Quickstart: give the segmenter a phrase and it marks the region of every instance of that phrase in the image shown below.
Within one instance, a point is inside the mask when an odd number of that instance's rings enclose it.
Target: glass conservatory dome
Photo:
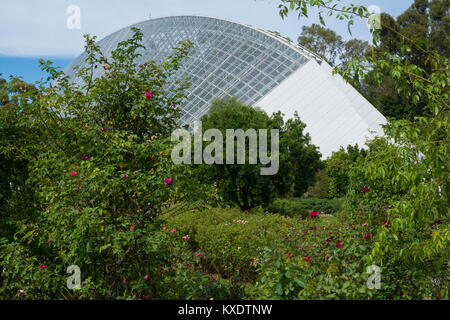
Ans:
[[[386,123],[386,119],[350,85],[337,75],[332,75],[332,68],[318,56],[272,33],[244,24],[217,18],[198,16],[176,16],[148,20],[120,30],[97,42],[107,58],[120,42],[128,39],[132,36],[131,27],[137,27],[144,33],[143,44],[146,48],[138,63],[150,60],[160,61],[171,53],[180,41],[189,39],[195,44],[178,73],[177,77],[190,79],[191,85],[186,92],[187,98],[182,106],[184,114],[180,122],[191,125],[207,113],[212,100],[217,97],[236,96],[244,103],[253,106],[258,106],[270,114],[280,110],[288,119],[297,111],[302,121],[307,124],[306,131],[310,133],[312,142],[319,147],[325,158],[342,146],[357,143],[361,146],[376,134],[382,134],[381,124]],[[70,64],[65,71],[69,76],[74,77],[74,66],[85,64],[86,55],[84,52]],[[94,75],[99,77],[102,72],[99,67]]]

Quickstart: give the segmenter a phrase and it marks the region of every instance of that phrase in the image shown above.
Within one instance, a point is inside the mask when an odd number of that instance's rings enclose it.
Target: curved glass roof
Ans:
[[[232,95],[237,97],[246,104],[254,105],[279,84],[312,58],[321,59],[301,47],[296,46],[282,38],[254,27],[222,19],[199,16],[174,16],[148,20],[120,30],[97,42],[103,52],[108,58],[119,42],[126,40],[132,36],[130,27],[138,27],[143,33],[143,43],[146,47],[145,53],[139,59],[138,64],[150,60],[160,61],[165,57],[173,53],[172,48],[176,47],[178,42],[189,39],[194,43],[194,47],[183,63],[182,67],[176,76],[182,78],[187,77],[192,84],[186,92],[187,98],[182,106],[184,114],[181,120],[183,124],[191,124],[205,114],[208,110],[211,102],[214,98]],[[77,65],[83,65],[86,57],[84,52],[65,70],[68,75],[74,76],[73,67]],[[95,76],[100,76],[102,72],[99,67],[96,72]]]

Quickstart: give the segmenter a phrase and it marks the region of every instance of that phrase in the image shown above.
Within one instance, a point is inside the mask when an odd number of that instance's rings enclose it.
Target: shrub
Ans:
[[[445,267],[436,259],[425,261],[402,260],[397,257],[387,257],[384,264],[380,266],[381,277],[380,290],[369,289],[367,282],[369,275],[367,271],[366,257],[376,246],[379,236],[378,225],[369,222],[369,217],[362,215],[357,218],[347,212],[341,211],[334,216],[323,219],[307,219],[291,228],[286,238],[276,242],[267,242],[264,249],[264,258],[257,270],[258,275],[255,284],[247,287],[247,293],[251,299],[299,299],[303,300],[318,299],[421,299],[425,298],[448,299],[448,286]],[[405,234],[397,246],[406,246],[408,241],[412,241],[418,236],[412,232]]]
[[[372,291],[368,289],[366,283],[368,276],[364,267],[364,256],[372,246],[372,240],[364,238],[366,234],[372,233],[375,229],[366,224],[359,224],[349,221],[345,212],[338,212],[335,216],[310,219],[306,219],[290,228],[287,237],[278,242],[276,247],[271,242],[266,242],[264,263],[259,266],[257,279],[255,284],[247,289],[248,294],[251,299],[285,299],[289,300],[334,299],[354,299],[385,298],[386,291]]]
[[[186,212],[175,216],[166,215],[162,217],[168,229],[176,230],[180,237],[188,235],[189,241],[195,250],[202,255],[205,267],[212,273],[217,273],[221,276],[228,277],[237,274],[243,279],[254,279],[257,266],[261,260],[263,251],[260,243],[266,241],[276,241],[286,236],[290,225],[294,222],[290,219],[276,215],[260,212],[252,214],[246,214],[236,209],[210,209],[210,210]]]
[[[15,242],[9,243],[4,239],[0,241],[0,255],[3,270],[1,276],[0,297],[10,299],[99,299],[111,298],[126,299],[206,299],[210,297],[226,299],[235,298],[231,293],[231,285],[226,282],[214,281],[208,276],[197,270],[200,259],[190,249],[185,241],[168,231],[161,231],[150,230],[142,233],[137,231],[138,236],[144,248],[141,252],[139,263],[124,263],[112,264],[107,261],[81,266],[82,288],[71,291],[66,288],[67,275],[64,261],[43,255],[38,257],[19,243]],[[117,277],[119,272],[120,281],[112,282],[113,278]],[[151,237],[145,237],[146,233],[151,233]],[[101,270],[111,270],[105,273]]]
[[[310,143],[310,137],[304,130],[306,126],[300,119],[296,113],[292,119],[284,121],[280,113],[273,114],[270,118],[263,110],[245,105],[238,101],[235,96],[222,99],[216,99],[212,104],[208,114],[202,117],[202,134],[211,129],[218,129],[224,138],[228,129],[241,129],[245,132],[251,129],[255,130],[255,137],[258,142],[259,129],[268,129],[268,156],[273,157],[278,155],[279,163],[278,171],[273,175],[262,175],[261,170],[268,166],[261,164],[249,164],[251,150],[248,146],[246,137],[244,143],[245,151],[244,156],[246,164],[227,164],[226,146],[224,142],[222,155],[217,149],[215,155],[224,164],[201,165],[199,169],[199,177],[203,182],[215,183],[224,201],[229,205],[237,205],[245,212],[258,206],[270,203],[275,196],[287,194],[293,185],[294,194],[302,195],[315,180],[316,173],[322,165],[317,147]],[[276,150],[271,150],[271,129],[279,131],[279,154],[275,154]],[[237,158],[237,148],[235,147],[233,157],[235,163]],[[234,142],[236,146],[241,146],[238,142]],[[261,146],[257,149],[261,152]]]
[[[333,214],[337,212],[341,208],[342,204],[341,200],[333,199],[335,200],[327,199],[310,199],[277,199],[271,204],[267,208],[268,212],[277,213],[284,216],[292,217],[296,217],[307,218],[311,210],[319,212],[323,210],[325,214]]]
[[[34,256],[32,252],[19,243],[15,242],[9,242],[5,239],[0,239],[0,258],[2,271],[0,277],[0,297],[3,299],[54,299],[61,296],[61,289],[65,287],[65,277],[63,277],[65,270],[62,270],[61,265],[50,264],[48,260],[45,262]]]
[[[329,193],[329,198],[339,198],[344,196],[347,192],[349,184],[349,179],[348,175],[350,166],[356,162],[359,158],[363,158],[367,155],[367,151],[363,149],[359,149],[358,145],[353,146],[349,145],[346,150],[343,148],[336,152],[333,152],[332,156],[326,160],[326,169],[328,177]]]
[[[0,252],[0,267],[2,279],[7,282],[17,280],[17,275],[9,271],[17,269],[21,275],[32,260],[49,266],[48,270],[61,275],[70,264],[81,268],[83,289],[71,298],[139,298],[143,295],[153,299],[166,298],[185,298],[189,290],[168,290],[178,278],[177,272],[168,272],[174,268],[180,271],[180,263],[188,262],[190,253],[185,250],[182,241],[170,242],[166,235],[160,233],[153,220],[164,210],[180,203],[189,206],[203,203],[213,192],[209,186],[201,184],[191,176],[189,168],[172,164],[169,154],[172,146],[169,134],[178,127],[177,121],[181,112],[177,106],[184,97],[185,81],[178,82],[174,76],[190,47],[190,42],[181,43],[174,53],[159,64],[151,61],[138,65],[136,61],[142,48],[142,32],[133,28],[132,38],[117,45],[110,59],[106,58],[90,37],[86,38],[87,67],[76,71],[82,82],[74,83],[62,72],[52,67],[50,62],[42,63],[42,68],[51,75],[47,81],[42,83],[25,98],[19,101],[17,119],[23,127],[40,128],[39,144],[30,147],[23,152],[29,163],[29,184],[34,187],[41,208],[36,221],[17,220],[15,239],[9,237]],[[60,298],[68,294],[64,286],[57,286],[35,297],[44,298]],[[23,245],[25,254],[11,257],[11,249]],[[92,71],[96,68],[104,68],[104,76],[94,78]],[[163,89],[176,81],[180,86],[170,92]],[[143,283],[144,274],[149,274],[153,280]],[[162,268],[166,268],[169,276],[161,277]],[[196,273],[188,272],[189,276],[196,277]]]
[[[18,78],[11,78],[10,81],[0,78],[0,235],[9,239],[13,238],[14,233],[18,231],[17,221],[29,222],[34,221],[39,212],[39,203],[35,193],[36,187],[28,183],[31,159],[37,154],[34,151],[39,147],[42,127],[35,126],[31,126],[23,121],[26,111],[23,107],[23,103],[31,93],[35,91],[35,87],[22,81]]]
[[[326,169],[323,169],[318,172],[317,177],[317,182],[313,185],[309,187],[307,192],[306,195],[311,198],[317,198],[324,199],[329,198],[329,179],[327,174]]]

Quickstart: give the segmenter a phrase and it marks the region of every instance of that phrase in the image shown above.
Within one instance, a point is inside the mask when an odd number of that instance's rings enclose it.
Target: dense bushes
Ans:
[[[340,211],[331,216],[302,219],[295,219],[259,212],[252,214],[245,214],[236,209],[213,209],[202,211],[194,211],[177,215],[167,214],[162,217],[168,231],[184,239],[201,258],[200,266],[206,271],[226,278],[241,289],[241,298],[262,299],[373,299],[420,298],[427,297],[446,298],[445,272],[437,262],[424,262],[410,263],[389,259],[381,267],[381,288],[377,290],[368,288],[369,277],[374,273],[368,273],[365,258],[373,249],[378,237],[378,226],[386,227],[381,216],[376,220],[364,214],[355,215],[345,211]],[[359,198],[366,196],[361,193]],[[415,236],[411,233],[411,240]]]
[[[317,299],[448,299],[448,284],[445,266],[438,259],[416,261],[390,256],[385,258],[383,264],[375,264],[374,267],[380,267],[380,287],[371,289],[368,284],[375,284],[369,277],[374,275],[373,271],[369,271],[366,258],[376,246],[380,236],[379,228],[389,228],[382,222],[377,223],[365,214],[356,216],[345,211],[340,211],[333,217],[311,218],[293,225],[285,239],[269,242],[265,245],[263,262],[257,270],[258,277],[255,284],[246,289],[252,299],[300,299],[304,300]],[[409,241],[417,239],[416,233],[408,232],[396,246],[407,247]],[[382,216],[377,221],[383,221]]]
[[[159,299],[207,299],[211,297],[226,299],[236,298],[229,283],[218,279],[214,279],[199,271],[200,258],[192,252],[186,241],[180,238],[175,234],[166,230],[156,230],[152,227],[146,231],[137,233],[143,247],[139,260],[134,263],[126,263],[112,264],[105,260],[93,262],[81,267],[82,285],[80,289],[68,290],[66,286],[66,281],[69,276],[66,272],[66,263],[62,260],[44,256],[38,257],[30,250],[20,243],[7,243],[3,240],[0,244],[0,255],[3,270],[1,280],[0,297],[10,299]],[[116,276],[120,276],[120,281],[114,282]],[[145,236],[151,233],[151,237]]]
[[[238,173],[228,183],[236,197],[224,201],[235,203],[244,187],[246,195],[240,207],[247,212],[229,208],[203,209],[219,198],[213,183],[220,187],[220,176],[202,180],[189,168],[172,164],[167,156],[173,146],[169,138],[180,112],[177,106],[184,98],[183,89],[187,84],[181,81],[179,90],[165,91],[189,48],[189,43],[180,43],[173,56],[159,64],[152,62],[136,65],[142,34],[134,29],[132,38],[120,44],[108,62],[91,38],[86,38],[89,67],[78,71],[85,83],[77,85],[46,62],[42,67],[52,75],[47,81],[14,95],[14,89],[5,89],[5,80],[0,83],[0,139],[0,206],[0,299],[195,299],[224,298],[291,299],[448,299],[448,269],[450,236],[448,203],[449,159],[448,59],[436,54],[429,54],[431,70],[426,70],[389,56],[372,60],[373,66],[389,72],[398,80],[398,90],[406,92],[415,101],[427,100],[432,117],[390,123],[385,129],[386,137],[371,141],[367,152],[352,147],[335,153],[327,163],[330,196],[343,197],[344,204],[339,200],[305,199],[279,199],[267,206],[268,213],[252,207],[270,202],[275,189],[286,191],[294,183],[295,194],[301,194],[315,179],[298,168],[319,169],[318,153],[306,138],[296,151],[292,148],[305,127],[297,117],[287,124],[284,143],[292,152],[281,159],[300,173],[291,178],[288,170],[274,180],[267,198],[264,179],[254,183],[252,167],[241,180]],[[72,264],[81,268],[82,287],[73,291],[66,287],[67,269]],[[379,268],[382,280],[378,289],[369,289],[367,267]],[[104,76],[94,79],[91,71],[96,68],[104,68]],[[302,158],[302,151],[312,151],[311,158]],[[279,125],[280,113],[270,120]],[[243,108],[256,116],[258,111]],[[349,70],[358,65],[348,63]]]
[[[231,205],[237,205],[244,211],[250,210],[260,205],[268,205],[275,196],[284,196],[292,189],[296,195],[301,195],[316,181],[316,174],[322,165],[318,148],[312,144],[309,134],[305,132],[306,125],[295,113],[293,118],[285,121],[280,112],[269,115],[261,109],[248,106],[238,101],[236,97],[227,97],[222,99],[216,99],[212,103],[208,114],[202,117],[202,134],[206,137],[205,133],[209,130],[214,129],[220,131],[207,139],[215,141],[207,147],[213,148],[216,165],[205,164],[199,166],[198,175],[202,182],[216,185],[222,197],[224,203]],[[253,131],[250,136],[231,140],[235,147],[229,151],[227,147],[229,143],[221,140],[232,129],[247,133]],[[267,130],[267,156],[271,159],[269,163],[262,163],[262,152],[263,148],[261,144],[262,134],[260,130]],[[242,163],[238,164],[236,160],[242,155]],[[233,165],[228,162],[229,156],[234,160]],[[242,154],[238,151],[241,147],[246,150]]]
[[[333,153],[331,157],[326,160],[326,170],[328,177],[328,185],[329,189],[328,196],[331,198],[339,198],[345,196],[349,188],[349,170],[352,165],[360,158],[364,158],[368,152],[364,149],[359,149],[358,145],[353,146],[349,145],[346,149],[342,148],[338,151]]]
[[[361,222],[375,230],[371,250],[363,256],[366,266],[375,264],[383,267],[388,276],[384,288],[390,292],[384,298],[398,298],[419,299],[448,298],[448,270],[450,235],[448,202],[449,194],[449,144],[450,122],[449,106],[450,60],[441,52],[430,50],[433,46],[429,38],[405,37],[403,31],[392,27],[391,21],[381,19],[379,28],[372,29],[374,47],[363,57],[356,58],[348,63],[343,75],[346,79],[359,83],[363,81],[382,87],[387,76],[393,79],[393,92],[407,98],[409,111],[421,109],[420,116],[407,120],[391,121],[384,129],[385,136],[369,143],[369,151],[365,157],[360,157],[350,166],[345,164],[346,159],[337,159],[337,177],[348,182],[340,185],[347,187],[345,213],[349,223]],[[339,7],[336,0],[331,2],[337,4],[329,13],[347,21],[349,26],[354,23],[354,17],[367,18],[368,9],[363,6]],[[280,13],[285,17],[290,10],[298,12],[300,17],[308,16],[308,8],[323,8],[323,3],[311,0],[305,0],[299,5],[283,6]],[[413,11],[421,7],[426,14],[429,2],[416,0],[412,7]],[[393,51],[385,46],[387,39],[390,44],[393,38],[396,43]],[[426,22],[410,22],[426,29]],[[417,59],[412,52],[419,53],[422,58]],[[433,1],[435,9],[441,6]],[[337,194],[343,188],[335,188]]]
[[[262,257],[262,248],[261,243],[274,241],[287,236],[288,226],[293,223],[292,220],[276,215],[261,212],[252,214],[246,214],[236,209],[210,209],[203,211],[193,211],[172,216],[169,214],[162,217],[168,229],[174,230],[181,237],[188,237],[187,241],[192,245],[194,250],[200,254],[208,271],[219,274],[223,277],[230,277],[238,274],[242,279],[254,279],[257,266]]]
[[[4,79],[0,78],[0,235],[12,240],[14,233],[18,231],[17,221],[21,220],[25,222],[32,221],[38,213],[39,203],[35,193],[36,187],[26,181],[29,179],[30,163],[35,154],[35,150],[39,147],[40,143],[39,139],[43,127],[31,126],[23,121],[25,111],[23,108],[23,103],[36,88],[32,85],[28,84],[18,78],[11,78],[9,82]]]
[[[366,299],[374,296],[375,292],[371,292],[366,285],[367,276],[361,259],[370,247],[371,243],[370,239],[364,239],[369,229],[361,225],[352,224],[335,217],[306,219],[290,228],[288,236],[276,246],[266,243],[264,261],[258,269],[258,278],[254,286],[249,289],[250,298],[267,299],[302,299],[306,300],[315,299]]]
[[[27,205],[40,211],[34,219],[9,214],[10,230],[14,231],[14,237],[5,232],[1,234],[0,265],[2,286],[0,295],[9,298],[18,297],[16,290],[24,290],[20,298],[48,299],[66,297],[67,291],[64,285],[45,283],[47,290],[39,290],[41,276],[35,279],[35,273],[50,274],[61,282],[69,265],[77,265],[81,270],[83,291],[73,293],[72,298],[122,298],[147,296],[153,299],[191,297],[195,290],[168,289],[169,282],[177,281],[178,273],[167,272],[172,268],[179,269],[180,262],[189,261],[189,255],[177,242],[167,249],[168,240],[154,224],[154,218],[166,208],[181,202],[187,207],[205,203],[214,192],[212,187],[198,183],[185,166],[175,166],[170,160],[171,143],[169,134],[179,126],[176,121],[181,111],[177,106],[184,97],[185,81],[177,82],[180,86],[169,92],[164,91],[164,87],[175,81],[173,76],[191,46],[189,42],[184,43],[160,64],[151,61],[140,65],[135,62],[141,47],[142,33],[135,28],[130,39],[120,43],[112,53],[112,60],[107,60],[89,37],[86,41],[88,67],[78,70],[81,84],[72,83],[68,77],[48,63],[42,63],[42,68],[51,75],[47,82],[42,82],[13,105],[11,121],[17,121],[16,127],[35,129],[40,134],[27,144],[25,139],[9,134],[12,142],[2,140],[2,144],[15,151],[28,165],[27,185],[34,187],[37,201]],[[94,79],[91,69],[104,68],[105,75]],[[186,282],[198,274],[186,267]],[[14,188],[11,193],[20,195],[19,188]],[[162,268],[167,268],[166,276],[161,276]],[[2,109],[2,116],[12,109]],[[21,278],[28,279],[28,283],[22,283]],[[15,197],[8,195],[8,203]],[[142,280],[147,273],[150,280]]]
[[[338,213],[336,217],[318,217],[303,219],[283,217],[277,214],[258,212],[251,214],[242,213],[237,209],[211,209],[202,211],[193,211],[176,215],[168,214],[162,216],[167,231],[182,237],[201,258],[202,268],[211,273],[239,282],[246,289],[241,298],[248,297],[255,299],[300,299],[366,298],[379,296],[385,293],[370,291],[366,284],[368,276],[365,272],[363,258],[372,246],[373,229],[366,224],[350,223],[345,213]]]
[[[320,170],[317,175],[317,180],[315,184],[309,187],[305,196],[313,198],[317,198],[324,199],[329,198],[329,178],[326,169],[327,168]]]
[[[337,212],[341,207],[343,201],[336,199],[315,199],[277,199],[271,204],[267,208],[268,211],[282,215],[292,217],[297,217],[308,218],[311,210],[317,212],[322,212],[322,209],[324,214],[333,214]]]
[[[422,298],[448,296],[448,285],[445,280],[448,269],[450,236],[448,202],[448,183],[449,179],[448,160],[448,153],[449,117],[442,119],[420,119],[413,125],[402,121],[395,123],[387,128],[388,137],[378,139],[370,143],[370,150],[367,157],[359,160],[357,164],[350,172],[350,189],[345,206],[353,218],[366,219],[373,225],[377,226],[378,234],[373,249],[365,256],[367,264],[390,264],[394,270],[407,276],[402,277],[403,287],[406,295],[416,298]],[[432,282],[441,284],[432,286]]]

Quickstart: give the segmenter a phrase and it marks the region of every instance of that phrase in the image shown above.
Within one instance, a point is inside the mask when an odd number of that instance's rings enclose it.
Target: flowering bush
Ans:
[[[184,166],[174,166],[168,158],[171,145],[169,137],[181,112],[177,107],[184,97],[185,80],[177,80],[176,73],[190,46],[190,42],[180,43],[173,55],[158,65],[152,61],[139,64],[142,34],[133,28],[133,36],[119,45],[109,58],[105,57],[91,38],[87,37],[86,54],[89,67],[77,70],[80,82],[74,83],[48,62],[41,65],[51,76],[37,87],[25,85],[19,79],[0,82],[0,297],[10,299],[205,299],[213,298],[303,299],[448,299],[448,270],[450,234],[448,216],[448,137],[450,128],[448,109],[449,59],[427,50],[427,70],[395,55],[375,50],[365,63],[349,62],[345,71],[347,77],[353,73],[357,82],[369,75],[381,81],[383,73],[392,74],[397,90],[409,97],[413,105],[426,108],[431,117],[390,123],[385,129],[385,137],[370,142],[368,152],[351,147],[337,152],[326,163],[331,198],[345,196],[343,209],[338,202],[309,200],[278,200],[267,207],[273,214],[254,211],[245,213],[232,209],[203,209],[217,198],[214,189],[202,184]],[[245,210],[271,201],[276,189],[283,194],[294,184],[295,193],[302,194],[315,178],[311,173],[321,167],[315,147],[304,150],[297,138],[303,135],[304,124],[297,118],[288,123],[281,137],[290,149],[277,180],[261,179],[255,186],[253,173],[236,189],[235,179],[228,181],[231,193],[213,176],[211,180]],[[71,264],[81,267],[82,288],[73,290],[66,289],[67,269]],[[367,267],[375,264],[381,268],[381,286],[379,290],[369,289]],[[323,7],[323,1],[291,1],[291,8],[306,16],[308,6]],[[349,16],[365,14],[365,7],[351,6]],[[104,74],[97,78],[92,77],[96,68],[103,68]],[[332,7],[344,18],[348,9]],[[272,119],[277,128],[281,115],[277,113]],[[293,167],[307,170],[295,170],[295,177],[288,174]],[[309,153],[312,161],[300,161]],[[411,49],[401,43],[401,52]],[[249,117],[243,116],[242,123],[247,125]],[[267,126],[267,116],[260,119]],[[168,86],[180,88],[167,91]],[[220,119],[232,121],[228,116]]]
[[[318,212],[322,212],[326,214],[333,214],[339,211],[342,205],[342,201],[338,200],[322,199],[315,199],[277,199],[271,204],[267,208],[268,211],[282,215],[292,217],[300,217],[307,218],[311,216],[310,213],[311,211]]]
[[[328,196],[331,198],[339,198],[345,196],[348,190],[349,186],[349,169],[357,160],[366,156],[367,152],[365,149],[359,149],[358,145],[353,146],[349,145],[346,149],[342,148],[338,151],[333,153],[331,157],[326,160],[326,168],[328,179],[329,187]],[[360,190],[364,192],[368,191],[364,189],[364,188]]]
[[[435,224],[436,221],[448,221],[447,194],[448,172],[440,159],[447,149],[444,143],[429,143],[427,139],[433,140],[432,134],[443,135],[449,129],[437,128],[430,131],[436,120],[425,120],[424,124],[419,122],[411,133],[405,128],[398,132],[400,123],[394,124],[387,128],[388,137],[378,139],[372,142],[367,157],[359,162],[350,172],[350,189],[345,206],[354,222],[367,220],[375,229],[365,237],[375,241],[375,245],[365,258],[366,264],[390,265],[394,277],[395,272],[403,274],[396,283],[396,294],[406,298],[441,298],[449,295],[445,285],[446,272],[443,266],[448,262],[449,254],[447,248],[450,241],[449,223]],[[421,130],[423,134],[422,138],[417,138],[415,130]],[[411,139],[416,140],[414,149],[409,144]]]
[[[372,242],[363,236],[373,229],[367,224],[349,223],[347,213],[340,212],[331,217],[323,217],[303,220],[289,229],[288,236],[274,245],[274,242],[267,242],[265,246],[265,257],[258,269],[258,275],[256,283],[248,288],[248,293],[251,298],[258,299],[354,299],[387,298],[392,288],[386,285],[381,291],[369,290],[366,283],[368,278],[366,272],[363,258],[372,247]]]
[[[318,212],[314,212],[316,211],[311,210],[309,214],[310,217],[313,218],[317,217],[321,214]]]
[[[213,193],[212,189],[193,180],[187,167],[173,165],[169,155],[171,148],[170,133],[178,127],[176,120],[182,112],[176,107],[184,97],[183,92],[187,85],[185,81],[175,80],[174,74],[191,46],[189,42],[180,43],[174,54],[160,64],[153,62],[137,63],[142,37],[140,30],[134,29],[132,37],[118,45],[109,58],[105,57],[91,38],[86,37],[87,67],[76,71],[81,82],[75,84],[62,72],[43,62],[41,67],[52,76],[39,85],[36,92],[23,102],[24,117],[20,119],[31,127],[40,127],[42,146],[31,155],[29,184],[35,186],[40,206],[39,218],[28,223],[20,222],[21,228],[16,235],[26,254],[0,262],[0,268],[13,259],[21,273],[36,270],[53,274],[61,284],[66,277],[65,270],[70,265],[80,266],[83,283],[82,290],[72,296],[106,298],[131,296],[137,298],[145,295],[153,299],[164,297],[171,292],[164,287],[161,271],[178,264],[183,258],[175,247],[164,249],[163,244],[167,237],[158,235],[154,219],[164,211],[197,206],[206,202]],[[67,291],[64,284],[49,289],[52,293],[19,287],[9,290],[7,296],[16,295],[18,290],[25,290],[21,297],[33,297],[29,293],[36,292],[35,298],[61,298]],[[1,256],[8,257],[13,247],[11,242],[2,247]],[[2,273],[2,278],[9,282],[15,275],[9,272],[11,264]],[[92,70],[104,67],[104,75],[94,79]],[[179,89],[167,91],[163,88],[175,81],[180,85]],[[31,268],[27,256],[40,262],[40,268]],[[145,273],[151,276],[149,281],[143,281]],[[51,281],[45,286],[53,286]]]
[[[286,237],[289,231],[286,227],[292,224],[292,220],[276,215],[259,212],[249,215],[235,209],[210,209],[201,211],[186,212],[178,215],[166,215],[162,217],[169,228],[173,227],[179,231],[180,235],[189,234],[189,242],[194,250],[198,250],[201,254],[203,267],[211,273],[218,273],[222,278],[237,275],[240,280],[250,280],[255,278],[255,272],[262,258],[263,248],[260,244],[264,242]]]

